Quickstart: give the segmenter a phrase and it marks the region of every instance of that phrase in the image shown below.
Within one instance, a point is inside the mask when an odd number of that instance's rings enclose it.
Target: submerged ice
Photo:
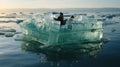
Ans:
[[[25,33],[25,38],[27,39],[31,39],[42,43],[46,45],[51,45],[68,44],[74,43],[89,42],[100,42],[102,38],[103,31],[102,26],[102,22],[95,20],[97,19],[91,18],[86,16],[74,15],[75,18],[74,19],[70,21],[69,18],[71,17],[65,17],[66,20],[67,18],[66,24],[61,26],[60,25],[60,21],[57,21],[53,19],[53,18],[57,16],[55,13],[55,15],[50,13],[45,13],[47,14],[39,15],[38,15],[25,21],[22,23],[21,24],[21,25],[23,29],[24,35]]]
[[[41,57],[38,57],[41,59],[39,59],[41,62],[46,61],[43,63],[53,63],[51,62],[56,63],[56,62],[60,63],[62,61],[70,61],[68,62],[81,61],[83,59],[94,57],[96,57],[99,52],[101,51],[102,43],[88,43],[74,44],[64,45],[60,45],[50,46],[46,48],[47,47],[43,48],[39,48],[44,44],[42,44],[38,42],[32,41],[28,41],[30,42],[26,42],[22,44],[22,50],[35,53]],[[40,55],[45,55],[43,56]]]

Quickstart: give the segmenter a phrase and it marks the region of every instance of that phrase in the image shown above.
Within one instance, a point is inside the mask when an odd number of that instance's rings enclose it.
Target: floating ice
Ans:
[[[0,29],[0,31],[7,32],[16,32],[16,30],[15,29],[7,28],[4,28]]]
[[[23,32],[13,32],[16,34],[21,34]]]
[[[5,33],[4,32],[0,32],[0,35],[4,35]]]
[[[19,35],[15,35],[14,38],[16,41],[25,41],[23,34],[17,34]]]
[[[114,28],[112,28],[111,32],[115,32],[117,30]]]
[[[98,21],[93,18],[89,18],[86,16],[74,15],[75,17],[74,19],[70,21],[69,19],[67,20],[65,25],[61,26],[60,25],[60,21],[56,21],[52,18],[56,17],[52,14],[47,13],[43,15],[42,15],[32,18],[31,18],[27,20],[22,23],[21,22],[22,29],[23,27],[23,32],[26,36],[25,35],[26,39],[31,39],[42,43],[47,45],[51,45],[66,44],[76,43],[85,42],[100,42],[102,38],[103,31],[102,26],[102,22]]]
[[[104,43],[106,43],[112,40],[108,37],[105,37],[102,39]]]
[[[5,27],[4,26],[0,27],[0,35],[4,35],[6,37],[13,37],[16,32],[16,30],[9,27]]]
[[[13,37],[14,35],[14,33],[10,32],[6,32],[5,35],[7,37]]]
[[[18,23],[18,24],[24,21],[25,20],[17,20],[16,23]]]

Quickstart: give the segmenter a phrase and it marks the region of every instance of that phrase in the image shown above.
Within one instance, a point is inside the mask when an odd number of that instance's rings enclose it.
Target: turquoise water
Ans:
[[[41,49],[42,44],[34,41],[16,41],[14,40],[14,36],[12,37],[5,37],[4,35],[0,35],[0,67],[118,67],[120,66],[119,62],[120,63],[120,27],[120,23],[116,23],[118,24],[113,24],[105,26],[104,27],[104,33],[103,31],[104,37],[105,37],[111,38],[109,42],[93,43],[89,43],[73,44],[57,46],[51,46],[48,48]],[[0,23],[0,27],[4,26],[11,27],[17,30],[17,32],[21,32],[21,27],[20,29],[19,24],[13,23]],[[113,29],[115,29],[115,31],[110,31]]]

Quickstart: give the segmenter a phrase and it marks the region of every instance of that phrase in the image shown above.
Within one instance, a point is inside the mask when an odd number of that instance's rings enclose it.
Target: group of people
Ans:
[[[59,16],[57,16],[59,17],[54,20],[60,21],[60,25],[65,25],[66,21],[65,19],[64,21],[64,16],[62,12],[61,11]],[[69,20],[72,20],[74,17],[75,16],[71,16]]]

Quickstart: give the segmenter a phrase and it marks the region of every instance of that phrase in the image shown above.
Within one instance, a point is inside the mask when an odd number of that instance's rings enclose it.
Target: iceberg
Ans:
[[[53,19],[57,16],[58,16],[58,15],[50,13],[46,13],[44,14],[38,15],[31,18],[28,18],[27,20],[20,24],[23,30],[23,34],[24,34],[26,39],[37,41],[41,43],[47,45],[45,46],[54,45],[69,44],[73,43],[76,44],[74,43],[90,42],[101,42],[103,34],[102,22],[95,20],[97,19],[87,17],[87,16],[76,15],[75,13],[74,18],[74,19],[70,21],[69,18],[71,17],[65,17],[66,20],[67,18],[66,24],[61,26],[60,25],[60,21],[57,21]]]

